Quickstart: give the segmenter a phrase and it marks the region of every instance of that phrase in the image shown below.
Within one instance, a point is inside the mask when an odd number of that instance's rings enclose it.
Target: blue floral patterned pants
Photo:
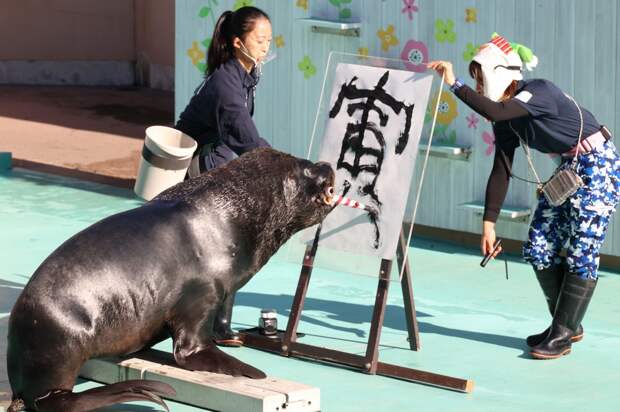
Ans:
[[[539,202],[529,229],[528,239],[523,248],[523,257],[538,271],[560,263],[559,253],[565,246],[567,250],[567,262],[569,271],[585,278],[596,279],[599,261],[599,252],[604,240],[610,219],[620,198],[620,159],[612,142],[608,141],[601,147],[578,157],[577,172],[585,183],[577,192],[562,205],[554,207],[549,204],[544,196],[540,196]],[[572,159],[565,159],[560,167],[565,168],[570,166]]]

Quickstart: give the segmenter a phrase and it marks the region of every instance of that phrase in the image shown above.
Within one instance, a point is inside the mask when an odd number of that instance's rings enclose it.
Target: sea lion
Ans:
[[[171,386],[155,381],[127,381],[77,393],[71,392],[80,368],[88,358],[131,354],[171,336],[173,340],[173,355],[178,365],[183,368],[256,378],[266,377],[263,372],[232,357],[217,348],[211,335],[215,312],[225,298],[243,286],[295,232],[320,222],[330,210],[334,173],[328,163],[314,163],[270,149],[256,149],[215,170],[174,186],[140,207],[105,218],[73,236],[52,253],[35,272],[13,307],[9,322],[7,358],[9,379],[13,392],[12,412],[26,408],[40,411],[69,412],[90,410],[115,403],[139,399],[153,400],[165,406],[159,395],[175,394]]]

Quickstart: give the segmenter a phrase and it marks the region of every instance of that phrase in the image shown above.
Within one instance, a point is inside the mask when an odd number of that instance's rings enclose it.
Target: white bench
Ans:
[[[176,367],[169,353],[153,350],[148,350],[133,358],[92,359],[85,363],[80,372],[80,377],[107,384],[133,379],[151,379],[170,384],[178,393],[172,400],[198,407],[225,412],[320,412],[320,389],[302,384],[270,377],[258,380],[242,377],[236,377],[206,372],[190,371]]]

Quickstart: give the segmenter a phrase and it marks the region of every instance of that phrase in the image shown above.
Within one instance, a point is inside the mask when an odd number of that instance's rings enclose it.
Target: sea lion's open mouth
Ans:
[[[322,200],[325,205],[332,205],[334,194],[334,190],[333,186],[328,186],[321,195]]]

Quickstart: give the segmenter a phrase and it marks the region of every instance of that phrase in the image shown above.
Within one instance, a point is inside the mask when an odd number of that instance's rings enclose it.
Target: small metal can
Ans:
[[[272,336],[277,334],[278,327],[277,324],[277,311],[274,309],[262,309],[259,320],[259,332],[264,335],[268,336]]]

